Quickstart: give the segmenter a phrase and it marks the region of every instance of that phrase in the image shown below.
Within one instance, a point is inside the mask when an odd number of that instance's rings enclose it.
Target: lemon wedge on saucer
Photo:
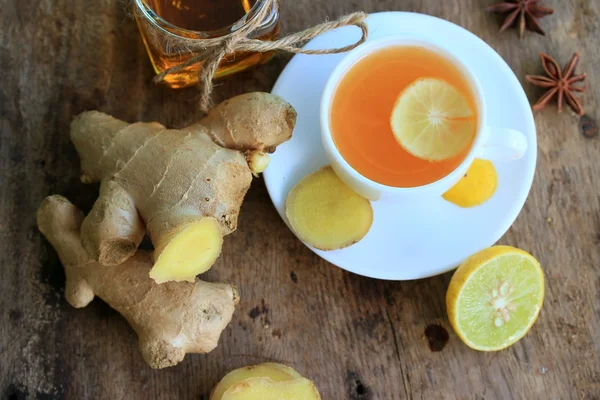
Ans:
[[[471,108],[467,99],[461,92],[452,85],[442,80],[433,78],[422,78],[417,80],[404,89],[396,101],[391,116],[391,126],[396,139],[405,150],[416,157],[431,161],[439,161],[452,158],[461,153],[471,142],[476,130],[476,120],[475,113]]]
[[[442,195],[444,199],[462,208],[474,207],[483,203],[491,198],[495,193],[497,186],[497,174],[494,166],[491,161],[479,159],[475,159],[473,163],[469,168],[467,172],[452,188]]]
[[[465,344],[474,349],[484,351],[494,351],[503,349],[515,343],[528,332],[538,317],[544,298],[544,276],[539,263],[534,257],[522,250],[507,246],[494,246],[472,256],[459,267],[452,278],[446,296],[447,309],[450,322],[457,334]]]

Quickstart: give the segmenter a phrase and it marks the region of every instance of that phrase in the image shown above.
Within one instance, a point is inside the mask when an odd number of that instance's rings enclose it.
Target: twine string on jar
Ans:
[[[252,33],[258,30],[277,0],[264,0],[265,3],[258,13],[239,29],[226,36],[218,38],[200,39],[180,38],[172,39],[170,45],[180,47],[197,54],[187,61],[164,70],[154,78],[154,82],[159,83],[163,81],[167,75],[179,73],[189,66],[202,63],[199,73],[199,83],[201,87],[200,107],[205,112],[211,107],[211,95],[213,88],[212,80],[223,58],[236,52],[258,52],[281,51],[298,54],[333,54],[345,52],[353,49],[365,42],[368,34],[368,29],[365,21],[367,14],[360,12],[353,13],[342,17],[334,21],[329,21],[273,41],[267,41],[248,38]],[[330,49],[317,49],[313,50],[300,48],[302,45],[320,34],[344,26],[355,26],[361,29],[362,34],[360,39],[351,45]]]

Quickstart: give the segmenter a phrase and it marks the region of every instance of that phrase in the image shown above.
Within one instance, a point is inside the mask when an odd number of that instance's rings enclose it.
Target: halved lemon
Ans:
[[[495,351],[503,349],[515,343],[528,332],[538,317],[544,298],[544,276],[538,261],[525,251],[509,246],[494,246],[472,256],[459,267],[452,278],[446,297],[447,308],[449,319],[455,331],[465,344],[474,349],[484,351]]]
[[[452,158],[461,153],[470,143],[475,133],[476,127],[475,113],[471,108],[467,99],[461,92],[452,85],[442,80],[433,78],[420,78],[403,90],[396,101],[391,116],[391,126],[396,139],[404,149],[416,157],[432,161],[439,161]]]

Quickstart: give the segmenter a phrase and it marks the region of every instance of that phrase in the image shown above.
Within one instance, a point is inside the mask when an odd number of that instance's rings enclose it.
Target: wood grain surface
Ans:
[[[196,89],[173,91],[150,83],[153,73],[127,4],[116,0],[1,0],[0,5],[0,341],[0,398],[5,399],[207,399],[211,389],[229,369],[270,360],[286,363],[314,380],[325,399],[600,399],[600,137],[586,139],[580,132],[580,119],[569,110],[558,116],[553,106],[536,114],[539,142],[537,174],[525,208],[501,242],[531,251],[541,262],[547,277],[546,300],[538,322],[525,338],[505,351],[487,354],[468,349],[450,329],[443,300],[451,274],[413,282],[386,282],[365,278],[342,271],[317,257],[295,238],[277,214],[260,179],[255,181],[243,207],[238,231],[226,238],[223,254],[206,278],[232,282],[241,289],[241,302],[229,327],[224,331],[218,348],[208,355],[189,355],[178,367],[152,371],[138,353],[136,336],[123,318],[98,299],[85,309],[75,310],[64,301],[64,273],[56,254],[37,230],[33,214],[44,197],[58,192],[88,211],[97,195],[98,186],[85,186],[78,181],[79,161],[67,133],[74,114],[95,108],[126,120],[155,120],[175,128],[199,118]],[[546,38],[529,32],[521,42],[514,29],[500,35],[497,31],[502,18],[483,11],[493,0],[299,0],[282,2],[282,30],[289,33],[355,10],[375,11],[396,10],[415,11],[445,18],[476,33],[501,54],[521,80],[531,101],[542,93],[524,81],[525,73],[541,73],[538,52],[547,51],[564,64],[576,50],[582,55],[579,71],[588,72],[587,91],[582,97],[590,124],[600,117],[600,0],[544,0],[557,13],[542,20]],[[269,91],[290,57],[278,56],[269,64],[220,82],[214,95],[217,101],[252,90]],[[448,344],[437,343],[449,331]]]

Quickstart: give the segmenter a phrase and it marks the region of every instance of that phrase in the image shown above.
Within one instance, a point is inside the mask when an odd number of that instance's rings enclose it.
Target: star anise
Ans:
[[[579,60],[579,54],[575,53],[562,72],[558,63],[552,57],[542,52],[540,55],[543,68],[548,76],[539,76],[527,75],[526,80],[534,85],[549,89],[531,108],[536,111],[542,109],[558,94],[558,111],[562,113],[563,103],[563,99],[566,99],[567,104],[579,115],[583,115],[584,111],[581,102],[573,94],[573,92],[584,92],[586,88],[573,86],[575,83],[580,82],[586,79],[586,74],[575,75],[575,70]]]
[[[554,13],[554,9],[538,4],[543,0],[508,0],[508,1],[490,6],[485,10],[492,12],[503,14],[509,13],[501,27],[500,32],[504,31],[508,28],[513,25],[518,17],[519,35],[522,40],[525,29],[545,35],[544,31],[537,20]]]

